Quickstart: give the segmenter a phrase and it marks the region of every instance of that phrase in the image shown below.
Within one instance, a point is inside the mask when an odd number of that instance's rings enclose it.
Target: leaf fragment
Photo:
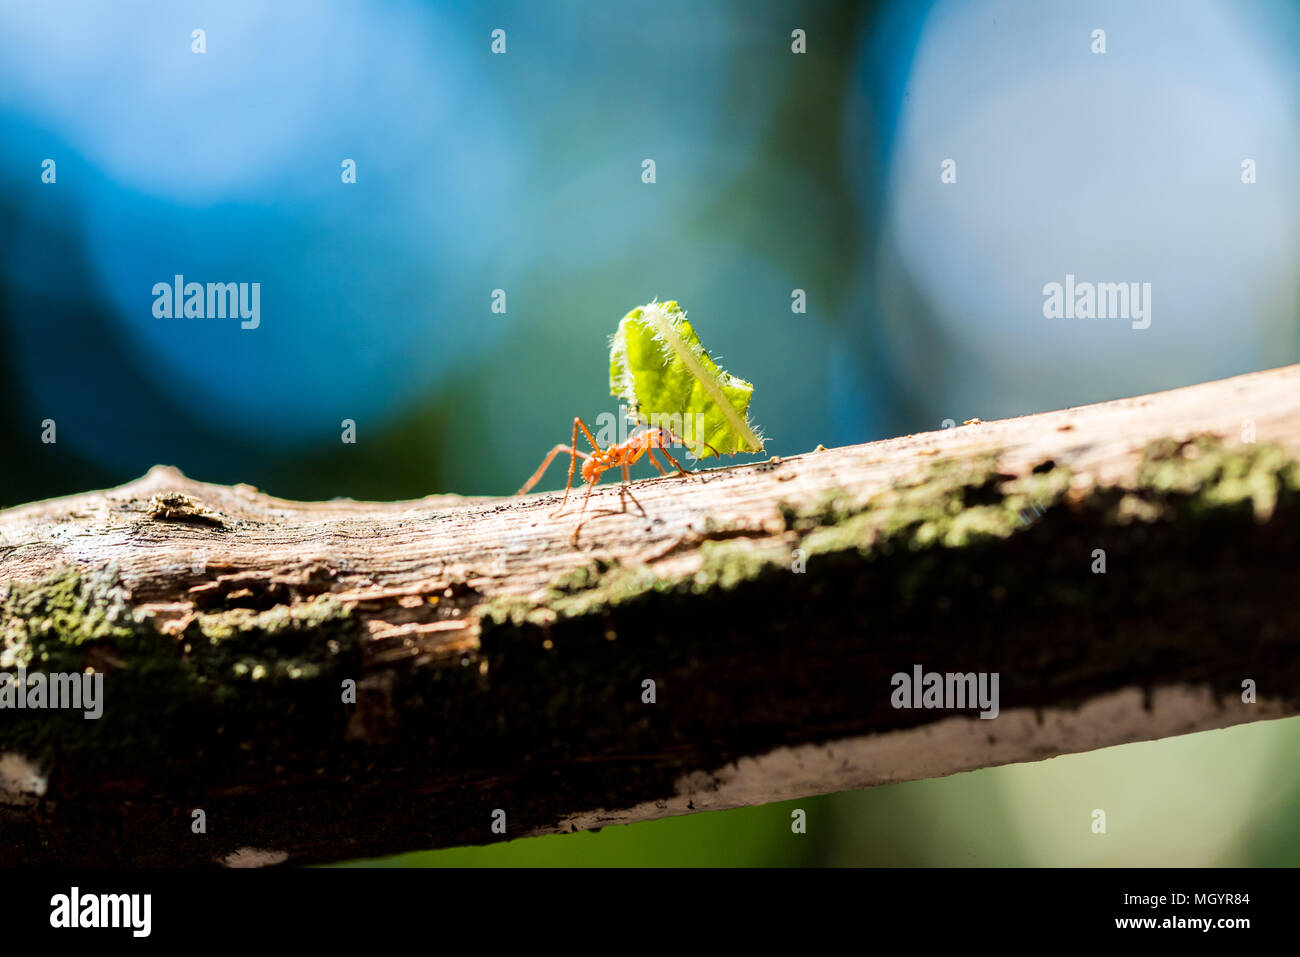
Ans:
[[[621,321],[610,345],[610,394],[624,401],[637,423],[668,429],[679,437],[697,460],[717,454],[757,453],[763,451],[763,439],[747,418],[754,386],[722,370],[707,353],[683,311],[676,301],[654,302],[632,309]]]

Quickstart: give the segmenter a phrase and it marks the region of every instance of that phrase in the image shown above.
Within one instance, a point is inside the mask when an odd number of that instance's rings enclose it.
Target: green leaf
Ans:
[[[698,460],[713,454],[755,453],[763,451],[763,440],[748,420],[748,409],[754,386],[725,372],[710,358],[677,302],[652,302],[632,310],[622,319],[611,342],[610,363],[611,394],[625,401],[637,423],[672,430]]]

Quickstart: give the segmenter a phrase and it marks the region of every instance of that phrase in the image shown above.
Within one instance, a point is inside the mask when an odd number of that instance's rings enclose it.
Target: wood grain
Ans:
[[[233,864],[327,861],[561,831],[854,788],[1292,714],[1300,708],[1296,494],[1281,474],[1271,503],[1242,502],[1226,472],[1179,491],[1152,487],[1154,442],[1181,476],[1210,454],[1268,484],[1256,450],[1300,451],[1300,365],[1157,394],[636,483],[625,509],[616,483],[598,488],[576,544],[573,513],[552,520],[558,493],[503,499],[439,496],[399,503],[281,501],[247,486],[212,486],[161,466],[129,485],[0,511],[0,580],[10,590],[68,569],[117,583],[111,598],[130,612],[132,637],[79,642],[77,664],[105,672],[107,708],[90,739],[82,721],[53,720],[34,739],[0,724],[0,863]],[[917,663],[942,671],[999,671],[1003,709],[998,718],[891,707],[890,676]],[[989,522],[1038,476],[1061,480],[1014,528],[962,535],[932,510]],[[11,598],[1,621],[10,648],[25,616]],[[1241,703],[1242,680],[1258,682],[1258,703]],[[1090,569],[1097,548],[1109,556],[1105,576]],[[206,811],[208,833],[192,832],[194,809]],[[506,811],[506,834],[491,831],[493,810]],[[356,704],[340,700],[346,680],[357,682]]]

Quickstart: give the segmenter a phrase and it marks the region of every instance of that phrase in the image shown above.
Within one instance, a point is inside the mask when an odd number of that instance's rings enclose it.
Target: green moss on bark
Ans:
[[[360,675],[358,629],[350,607],[329,594],[267,610],[237,609],[199,613],[179,636],[165,635],[130,605],[113,566],[86,572],[64,567],[36,582],[10,582],[0,596],[0,670],[66,674],[88,671],[103,673],[104,712],[101,718],[87,721],[80,711],[15,710],[0,721],[0,750],[15,750],[42,761],[57,751],[68,768],[113,765],[119,772],[150,760],[150,755],[175,755],[189,736],[196,751],[211,747],[210,730],[218,724],[224,737],[221,748],[235,748],[256,735],[260,724],[299,706],[316,684],[321,706],[337,703],[340,679]],[[299,707],[301,715],[313,714],[313,707]]]
[[[0,635],[4,641],[0,653],[0,670],[12,670],[20,666],[32,671],[81,671],[87,648],[97,643],[119,646],[132,644],[139,626],[127,603],[115,566],[109,566],[84,576],[73,568],[58,569],[39,582],[8,582],[0,592]]]
[[[1022,534],[1059,508],[1095,513],[1099,526],[1114,527],[1184,517],[1192,522],[1250,507],[1260,521],[1269,518],[1282,495],[1300,492],[1300,461],[1284,447],[1266,444],[1227,447],[1217,438],[1201,437],[1188,441],[1161,440],[1148,448],[1133,486],[1093,487],[1067,502],[1073,471],[1050,461],[1019,477],[999,473],[994,455],[970,461],[937,461],[921,479],[862,500],[848,489],[833,489],[809,504],[780,506],[787,530],[786,540],[751,541],[746,539],[702,542],[700,571],[680,578],[662,578],[646,568],[628,568],[615,560],[599,559],[556,580],[538,603],[514,596],[491,601],[479,611],[485,624],[553,624],[556,620],[599,614],[652,593],[696,595],[752,582],[773,571],[791,571],[796,549],[804,560],[851,553],[870,559],[911,552],[967,548]]]

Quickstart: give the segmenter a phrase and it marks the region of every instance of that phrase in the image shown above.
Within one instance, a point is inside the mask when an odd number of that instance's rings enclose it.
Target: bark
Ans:
[[[1158,394],[632,484],[625,500],[614,482],[598,488],[575,542],[576,503],[554,520],[559,493],[503,499],[440,496],[400,503],[284,502],[246,486],[205,485],[164,466],[125,486],[0,511],[0,670],[103,675],[103,717],[36,709],[0,711],[0,864],[251,864],[320,862],[558,832],[851,789],[1290,715],[1300,710],[1300,365]],[[999,713],[896,706],[894,675],[926,672],[998,674]]]

